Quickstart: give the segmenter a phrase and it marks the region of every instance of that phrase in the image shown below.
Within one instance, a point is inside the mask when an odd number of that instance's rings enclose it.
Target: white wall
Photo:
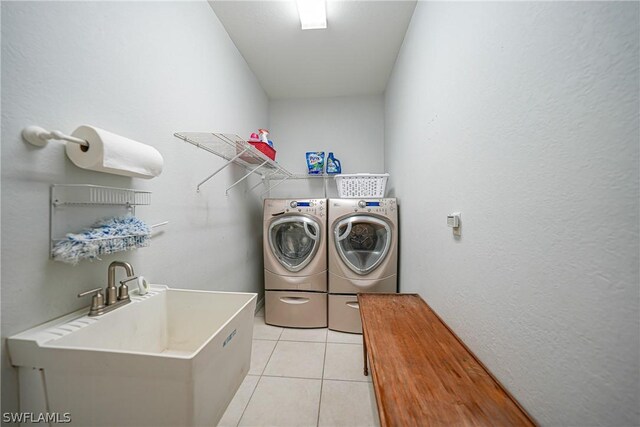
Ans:
[[[203,2],[2,2],[2,338],[84,306],[89,301],[76,299],[77,292],[106,284],[108,263],[117,259],[131,261],[137,273],[147,276],[154,282],[180,287],[216,290],[258,291],[262,288],[261,202],[258,196],[245,196],[242,187],[225,198],[224,189],[244,173],[233,165],[205,185],[198,195],[195,186],[224,161],[171,136],[176,131],[233,131],[245,134],[268,123],[268,99],[208,4]],[[49,186],[53,183],[86,183],[153,190],[152,205],[138,208],[137,214],[149,223],[171,221],[162,234],[153,239],[151,247],[104,257],[103,261],[83,262],[76,267],[50,261],[48,256],[49,220]],[[165,169],[160,177],[149,181],[80,170],[66,158],[63,145],[55,142],[40,150],[21,141],[20,129],[31,124],[69,132],[86,122],[156,147],[165,158]],[[15,372],[9,367],[5,352],[2,362],[2,411],[17,411],[17,388]]]
[[[386,164],[401,205],[401,291],[419,292],[542,425],[638,425],[639,387],[639,177],[639,3],[579,2],[467,3],[419,2],[386,92]],[[456,239],[446,224],[447,213],[462,211],[462,238]]]
[[[355,173],[366,172],[379,173],[384,172],[384,100],[382,95],[336,97],[301,99],[285,99],[271,100],[269,104],[269,128],[277,155],[276,160],[290,171],[299,174],[307,174],[306,151],[324,151],[326,157],[330,151],[341,161],[342,173]],[[305,180],[285,182],[272,190],[269,197],[324,197],[323,180],[310,180]],[[326,181],[327,197],[337,197],[335,181],[331,178]]]

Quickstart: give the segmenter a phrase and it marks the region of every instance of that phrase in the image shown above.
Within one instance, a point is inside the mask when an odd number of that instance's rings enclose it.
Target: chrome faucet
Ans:
[[[129,296],[127,282],[137,279],[135,275],[133,267],[129,263],[121,261],[114,261],[109,265],[108,272],[108,283],[106,289],[106,299],[102,294],[102,289],[98,288],[78,294],[78,297],[89,295],[93,295],[91,307],[89,312],[89,316],[96,316],[104,314],[130,302],[131,301]],[[124,280],[120,281],[120,287],[116,289],[115,282],[115,274],[117,266],[125,269],[127,276]]]

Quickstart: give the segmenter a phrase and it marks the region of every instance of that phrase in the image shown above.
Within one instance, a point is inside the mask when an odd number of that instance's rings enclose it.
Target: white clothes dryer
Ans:
[[[329,247],[328,251],[329,265],[329,328],[340,331],[356,333],[362,332],[356,293],[397,293],[398,218],[396,198],[386,198],[384,199],[329,199]]]
[[[327,272],[326,199],[266,199],[264,203],[263,240],[265,287],[265,322],[273,325],[304,328],[327,327]]]

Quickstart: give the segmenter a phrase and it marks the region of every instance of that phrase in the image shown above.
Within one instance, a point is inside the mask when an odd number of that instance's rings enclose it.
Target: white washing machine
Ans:
[[[265,322],[272,325],[305,328],[327,327],[327,321],[327,203],[326,199],[265,199],[264,204],[264,229],[263,240],[265,287]]]
[[[397,255],[398,249],[397,204],[394,198],[382,199],[329,199],[329,214],[328,218],[329,228],[329,247],[328,251],[329,265],[329,329],[354,333],[362,333],[361,321],[357,299],[357,293],[397,293]]]

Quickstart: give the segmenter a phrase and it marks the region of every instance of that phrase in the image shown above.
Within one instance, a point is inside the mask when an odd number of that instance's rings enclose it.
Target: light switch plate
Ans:
[[[458,228],[460,225],[460,214],[459,212],[455,212],[447,216],[447,225],[450,227],[454,228]]]

